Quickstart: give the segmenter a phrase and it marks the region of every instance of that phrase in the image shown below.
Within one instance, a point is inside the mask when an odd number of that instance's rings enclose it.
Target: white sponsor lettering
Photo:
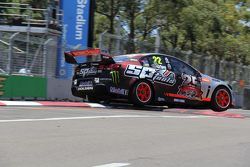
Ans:
[[[86,23],[86,19],[84,19],[84,14],[87,2],[87,0],[77,0],[76,18],[75,33],[75,39],[78,40],[82,40],[83,38],[83,25],[87,24]]]
[[[114,87],[110,87],[110,92],[113,93],[124,95],[128,95],[128,90]]]
[[[87,90],[93,90],[93,87],[89,86],[83,86],[85,87],[80,87],[77,89],[78,91]]]
[[[173,86],[176,82],[175,75],[173,72],[164,70],[157,70],[153,68],[148,67],[144,67],[135,65],[128,65],[125,71],[125,76],[133,77],[138,78],[145,79],[149,79],[155,82],[161,83]]]
[[[82,68],[80,71],[80,75],[82,75],[84,77],[89,75],[93,75],[97,74],[97,68],[96,67],[92,67],[90,68]]]
[[[174,99],[174,103],[175,102],[185,103],[185,100],[181,99]]]
[[[158,101],[161,102],[165,102],[166,101],[165,98],[158,97]]]
[[[93,85],[92,81],[81,81],[79,86],[93,86]]]

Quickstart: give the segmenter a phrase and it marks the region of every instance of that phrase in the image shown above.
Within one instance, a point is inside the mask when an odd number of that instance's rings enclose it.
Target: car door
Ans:
[[[173,71],[175,75],[176,81],[176,83],[173,90],[174,91],[173,94],[168,94],[168,95],[173,97],[174,98],[187,99],[190,100],[201,100],[202,98],[201,83],[201,76],[199,72],[189,65],[179,59],[175,58],[176,57],[167,56],[167,60],[168,59],[171,66],[171,71]],[[178,99],[176,100],[178,103]]]
[[[171,66],[167,58],[165,55],[157,54],[151,54],[140,59],[141,64],[145,67],[147,68],[148,67],[155,69],[154,73],[150,79],[152,82],[154,86],[154,93],[156,100],[156,101],[160,101],[163,102],[167,100],[165,93],[175,93],[175,91],[173,88],[175,87],[176,81],[175,75],[171,70]]]

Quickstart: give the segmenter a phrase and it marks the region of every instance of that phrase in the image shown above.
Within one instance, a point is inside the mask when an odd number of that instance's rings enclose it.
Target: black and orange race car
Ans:
[[[122,99],[126,99],[136,105],[141,106],[152,104],[163,104],[167,105],[174,104],[181,104],[197,106],[208,104],[210,108],[216,111],[224,111],[231,107],[234,103],[231,86],[225,82],[203,74],[191,66],[179,59],[175,57],[168,55],[156,53],[134,54],[122,55],[112,57],[98,49],[87,49],[85,50],[81,50],[65,52],[65,59],[67,63],[76,64],[74,75],[72,81],[72,94],[75,96],[84,98],[87,96],[90,102],[97,102],[103,100]]]

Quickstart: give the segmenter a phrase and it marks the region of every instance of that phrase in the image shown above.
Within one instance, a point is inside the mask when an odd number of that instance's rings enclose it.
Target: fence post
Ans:
[[[44,42],[43,47],[43,71],[42,72],[44,77],[47,77],[47,46],[49,43],[50,42],[54,40],[51,38],[50,38]]]
[[[107,30],[105,31],[99,35],[99,48],[102,49],[103,49],[103,37],[107,32]]]
[[[9,42],[8,56],[8,60],[7,69],[6,67],[7,71],[5,71],[9,74],[11,74],[11,70],[12,58],[12,53],[13,43],[13,39],[20,33],[18,32],[15,33],[10,37]]]
[[[27,36],[26,41],[27,39],[26,44],[26,56],[25,69],[28,69],[28,60],[29,56],[30,44],[30,35],[31,27],[30,22],[32,17],[31,16],[32,12],[31,10],[31,6],[28,6],[28,10],[27,21],[28,25],[27,26]]]
[[[155,53],[159,53],[160,49],[161,41],[160,32],[158,31],[160,31],[158,27],[156,30],[155,44]]]
[[[49,11],[50,13],[50,8],[48,7],[44,12],[46,23],[46,27],[45,25],[47,31],[48,28],[50,23]]]

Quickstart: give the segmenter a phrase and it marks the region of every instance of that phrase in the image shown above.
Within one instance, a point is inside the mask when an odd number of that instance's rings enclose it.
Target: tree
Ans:
[[[105,16],[109,21],[109,27],[108,32],[112,34],[114,33],[114,24],[115,18],[119,12],[122,4],[123,0],[97,0],[96,3],[97,7],[96,12],[101,15]]]
[[[250,55],[249,49],[250,47],[249,39],[250,27],[240,23],[240,19],[247,23],[250,19],[250,14],[249,10],[250,4],[250,0],[242,0],[240,9],[236,7],[237,2],[234,0],[133,0],[135,1],[127,0],[119,1],[117,0],[109,1],[97,0],[97,5],[101,3],[102,14],[99,9],[97,13],[100,13],[108,19],[109,23],[109,32],[114,32],[114,17],[119,14],[124,24],[125,29],[128,31],[129,47],[129,52],[134,52],[135,48],[134,41],[153,41],[156,28],[160,28],[160,34],[162,41],[162,43],[167,50],[190,50],[196,53],[200,53],[213,56],[221,59],[225,59],[245,63],[249,63]],[[98,31],[101,32],[102,27],[105,27],[103,22],[99,21]],[[118,5],[114,5],[115,2],[120,4]]]

